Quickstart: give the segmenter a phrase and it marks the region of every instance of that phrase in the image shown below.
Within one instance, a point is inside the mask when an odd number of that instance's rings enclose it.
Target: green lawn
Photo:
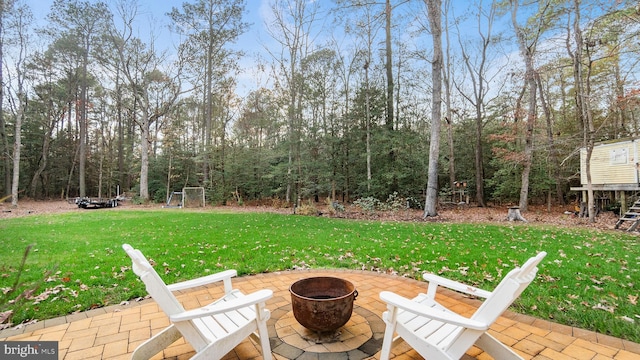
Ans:
[[[27,283],[46,277],[46,281],[23,306],[9,306],[14,312],[12,322],[17,323],[32,319],[44,319],[112,304],[146,295],[145,290],[130,269],[130,262],[121,248],[122,243],[130,243],[156,262],[156,267],[168,283],[179,281],[234,267],[241,275],[300,268],[345,268],[387,272],[419,279],[422,272],[433,272],[489,290],[494,288],[506,272],[542,250],[548,253],[540,267],[538,277],[513,306],[514,311],[631,340],[640,343],[640,308],[637,303],[640,283],[638,237],[622,232],[516,224],[407,223],[347,220],[264,213],[189,212],[185,210],[152,210],[85,211],[0,220],[0,287],[6,292],[15,281],[19,265],[26,247],[33,243],[21,280]],[[0,314],[8,297],[15,298],[15,294],[7,294],[0,304]]]

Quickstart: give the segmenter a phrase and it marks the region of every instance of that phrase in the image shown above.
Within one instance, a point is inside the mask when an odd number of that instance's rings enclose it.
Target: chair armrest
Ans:
[[[488,291],[477,288],[455,281],[445,278],[439,276],[434,274],[424,273],[423,277],[429,284],[429,288],[431,288],[432,284],[436,286],[443,286],[450,289],[470,295],[484,298],[488,298],[492,293]]]
[[[223,281],[230,281],[231,278],[237,276],[237,270],[227,270],[221,272],[198,278],[168,285],[167,286],[170,291],[175,291],[193,288],[194,287],[206,285],[216,282]]]
[[[473,320],[467,318],[443,308],[435,308],[429,307],[388,291],[382,291],[380,294],[380,298],[389,305],[417,315],[440,321],[449,324],[460,326],[471,329],[484,331],[490,328],[488,324]]]
[[[169,317],[172,322],[186,321],[222,313],[226,313],[235,310],[264,302],[273,296],[273,291],[269,289],[263,289],[230,301],[220,302],[195,309],[176,314]]]

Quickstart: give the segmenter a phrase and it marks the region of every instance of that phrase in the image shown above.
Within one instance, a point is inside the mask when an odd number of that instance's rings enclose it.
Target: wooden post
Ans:
[[[518,221],[529,222],[521,215],[519,207],[515,206],[516,207],[509,207],[508,210],[507,220],[512,221]]]

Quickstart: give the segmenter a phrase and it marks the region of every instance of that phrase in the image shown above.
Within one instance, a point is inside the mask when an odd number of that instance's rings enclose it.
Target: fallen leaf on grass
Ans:
[[[12,309],[4,312],[0,312],[0,324],[5,322],[13,313]]]
[[[611,306],[607,306],[599,303],[598,304],[592,307],[592,309],[600,310],[604,310],[609,312],[614,314],[615,308]]]
[[[635,323],[635,320],[626,316],[620,316],[622,317],[617,317],[620,319],[631,323]]]

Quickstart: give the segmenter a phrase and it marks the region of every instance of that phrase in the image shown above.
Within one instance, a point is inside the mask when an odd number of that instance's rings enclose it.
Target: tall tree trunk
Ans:
[[[140,125],[141,133],[141,149],[140,160],[141,164],[140,175],[140,198],[146,201],[150,200],[148,185],[149,155],[150,131],[150,126],[149,113],[146,106],[142,106],[142,114],[143,118]]]
[[[14,130],[13,167],[12,183],[11,190],[12,206],[18,206],[18,200],[20,172],[21,151],[22,145],[22,126],[25,119],[25,111],[27,103],[27,96],[24,89],[25,73],[25,59],[27,59],[28,40],[28,36],[26,32],[30,23],[31,16],[30,11],[26,11],[24,7],[17,10],[16,23],[18,42],[18,55],[15,68],[16,75],[15,80],[17,91],[15,102],[16,113],[15,117]]]
[[[0,1],[0,84],[3,84],[0,87],[0,155],[3,159],[3,170],[4,175],[3,182],[3,193],[0,193],[2,195],[11,195],[11,175],[10,170],[12,166],[10,158],[10,149],[8,137],[6,133],[6,124],[4,118],[4,80],[3,76],[4,64],[3,57],[4,37],[4,20],[7,9],[8,2],[4,1]],[[1,198],[5,196],[0,196]]]
[[[526,211],[528,208],[528,199],[530,175],[533,159],[533,136],[534,128],[537,116],[536,111],[537,96],[536,92],[537,88],[535,82],[535,78],[533,74],[526,70],[527,75],[525,75],[528,86],[529,93],[528,110],[526,125],[524,154],[523,169],[521,179],[521,186],[519,206],[522,211]],[[532,61],[527,61],[529,64],[532,73],[533,71]]]
[[[529,179],[532,165],[533,151],[533,135],[537,114],[537,88],[533,58],[536,44],[536,39],[531,44],[527,44],[527,39],[523,28],[519,26],[516,18],[518,9],[518,0],[511,0],[511,19],[515,30],[520,52],[525,64],[525,86],[528,91],[528,106],[526,122],[526,128],[524,138],[525,142],[523,154],[523,170],[521,176],[521,187],[519,204],[520,210],[526,211],[528,207]]]
[[[615,137],[620,138],[626,136],[628,136],[629,132],[627,128],[626,112],[621,107],[620,99],[624,99],[625,95],[624,82],[621,77],[620,60],[620,56],[617,52],[618,50],[616,49],[616,54],[613,58],[614,75],[615,83],[614,85],[615,89],[616,100],[614,100],[615,106],[614,110],[617,122],[615,128]]]
[[[441,9],[442,5],[441,0],[426,0],[429,22],[431,29],[433,48],[432,71],[432,81],[433,85],[432,100],[431,127],[430,146],[428,170],[428,179],[426,192],[425,209],[423,217],[437,216],[438,174],[438,165],[440,141],[442,81],[443,54],[442,45],[442,18]]]
[[[456,180],[455,165],[455,146],[453,136],[453,116],[451,94],[451,87],[452,83],[451,74],[451,67],[452,65],[450,51],[450,44],[448,16],[449,12],[448,11],[451,0],[446,0],[444,7],[445,9],[444,17],[445,25],[444,29],[446,40],[446,66],[443,66],[443,78],[445,90],[445,102],[446,114],[445,119],[447,127],[447,134],[449,157],[448,170],[449,168],[449,185],[453,198]]]
[[[120,82],[120,70],[118,66],[116,73],[115,85],[117,90],[115,96],[116,103],[117,137],[117,155],[118,177],[118,185],[122,186],[124,191],[128,191],[127,180],[129,171],[125,166],[125,126],[123,116],[123,106],[122,95],[120,90],[122,86]]]
[[[311,26],[316,13],[317,7],[312,4],[312,11],[306,10],[307,2],[300,0],[296,0],[289,2],[277,2],[271,6],[276,19],[272,26],[282,32],[282,38],[278,38],[272,30],[271,34],[274,39],[282,44],[288,52],[289,59],[282,57],[277,60],[285,73],[288,95],[287,124],[287,133],[289,144],[288,151],[286,201],[297,201],[297,188],[299,181],[294,174],[299,174],[300,163],[299,165],[300,153],[299,155],[301,133],[299,121],[302,115],[299,105],[303,80],[299,68],[299,61],[303,58],[309,29],[304,26]]]
[[[370,56],[365,65],[365,110],[366,132],[366,154],[367,176],[367,190],[370,191],[371,189],[372,174],[371,155],[371,133],[370,106],[370,102],[369,75],[369,64]]]
[[[212,181],[210,173],[211,165],[212,139],[213,107],[213,53],[213,40],[210,36],[207,45],[207,55],[205,59],[206,67],[204,85],[204,102],[205,106],[204,117],[204,140],[203,167],[203,181],[211,186]],[[213,34],[213,24],[209,13],[209,34]]]
[[[573,62],[573,71],[575,86],[575,99],[578,112],[578,120],[582,124],[583,132],[583,141],[586,151],[585,167],[587,182],[587,200],[589,223],[595,223],[595,207],[593,187],[591,173],[591,157],[595,141],[594,139],[595,131],[589,104],[590,94],[590,71],[591,67],[590,56],[587,56],[588,66],[588,72],[586,76],[583,73],[583,52],[584,42],[580,25],[581,18],[580,5],[580,0],[574,0],[574,11],[573,32],[575,44],[575,51],[571,51],[569,35],[567,38],[567,50]]]
[[[398,185],[396,171],[396,155],[394,141],[395,143],[393,132],[395,127],[394,108],[394,83],[393,76],[391,32],[391,18],[392,8],[389,0],[386,0],[385,15],[385,44],[386,62],[385,66],[386,70],[387,89],[386,104],[386,126],[389,133],[388,142],[389,140],[389,151],[388,156],[390,168],[392,172],[392,178],[390,191],[392,192],[397,191]]]
[[[387,109],[386,118],[386,123],[388,130],[392,131],[394,128],[394,83],[393,79],[392,56],[391,33],[391,18],[392,8],[389,0],[386,0],[385,17],[385,31],[386,35],[385,39],[386,51],[386,61],[387,93],[386,105]]]
[[[21,129],[24,117],[24,107],[27,101],[22,99],[25,97],[22,91],[22,80],[19,79],[19,88],[17,96],[17,110],[14,128],[15,126],[14,133],[13,160],[13,171],[11,192],[12,198],[12,206],[17,206],[18,204],[19,180],[20,170],[20,161],[22,144],[21,143]],[[19,74],[18,77],[23,76]]]
[[[497,7],[495,0],[490,3],[489,11],[483,7],[482,2],[478,4],[478,13],[477,17],[478,23],[477,28],[480,41],[480,50],[479,55],[476,60],[470,59],[476,56],[470,56],[459,36],[459,42],[461,46],[462,55],[468,72],[472,89],[472,95],[465,95],[461,93],[473,106],[475,113],[474,121],[475,123],[475,135],[474,158],[476,193],[476,202],[479,207],[486,206],[484,190],[484,151],[483,132],[485,117],[485,109],[487,102],[488,83],[486,79],[489,47],[495,42],[492,31]]]
[[[79,181],[79,187],[80,197],[84,197],[87,195],[86,190],[86,170],[87,148],[87,142],[88,134],[87,130],[88,124],[87,114],[88,92],[88,73],[87,66],[88,68],[89,40],[86,41],[83,58],[81,87],[80,102],[80,123],[79,130],[80,128],[79,139],[79,165],[78,169]]]
[[[38,180],[43,172],[46,168],[48,164],[49,149],[53,132],[55,125],[55,121],[50,118],[49,120],[50,124],[47,132],[44,137],[42,146],[40,160],[37,168],[32,177],[30,188],[30,196],[35,199],[37,195],[37,186]]]
[[[547,142],[549,149],[549,160],[555,184],[556,199],[557,203],[563,205],[565,204],[564,193],[562,185],[562,179],[560,169],[560,164],[559,157],[554,138],[553,129],[553,117],[550,106],[546,100],[544,88],[539,73],[536,73],[536,81],[538,85],[540,100],[545,116],[547,128]]]

